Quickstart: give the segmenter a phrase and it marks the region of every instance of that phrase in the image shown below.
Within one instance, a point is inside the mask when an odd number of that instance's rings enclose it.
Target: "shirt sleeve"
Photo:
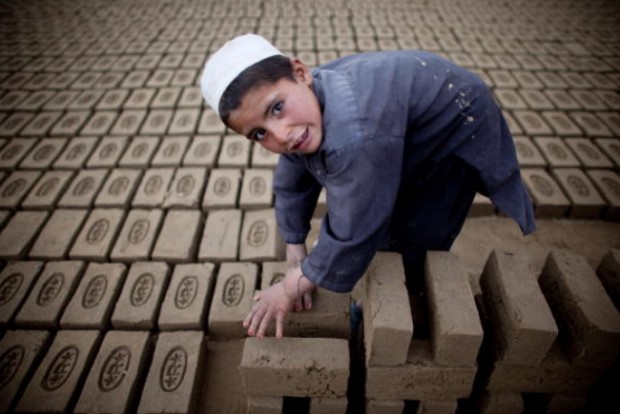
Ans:
[[[338,292],[347,292],[352,290],[356,282],[362,276],[386,234],[399,189],[404,141],[401,137],[391,137],[370,138],[344,147],[329,155],[326,160],[327,172],[326,182],[328,211],[323,221],[317,244],[310,254],[302,263],[302,271],[312,282],[324,288]]]
[[[276,219],[280,233],[285,242],[291,244],[299,244],[304,243],[310,228],[310,223],[322,186],[306,169],[303,159],[293,155],[280,155],[274,178],[275,207]]]

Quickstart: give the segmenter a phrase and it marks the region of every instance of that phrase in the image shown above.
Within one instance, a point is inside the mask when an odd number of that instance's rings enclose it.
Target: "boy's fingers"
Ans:
[[[253,336],[255,336],[259,325],[265,316],[266,310],[261,307],[257,310],[255,314],[252,318],[249,329],[248,330],[248,335]]]
[[[276,337],[278,338],[282,338],[283,336],[284,315],[281,311],[276,314]]]
[[[268,313],[264,315],[260,324],[257,335],[256,336],[257,338],[262,339],[265,337],[265,334],[272,318],[272,314],[268,312]]]
[[[298,312],[302,310],[303,308],[302,298],[300,297],[296,299],[294,303],[294,308],[295,312]]]
[[[312,294],[310,293],[306,293],[304,296],[304,306],[306,310],[311,310],[312,308]]]

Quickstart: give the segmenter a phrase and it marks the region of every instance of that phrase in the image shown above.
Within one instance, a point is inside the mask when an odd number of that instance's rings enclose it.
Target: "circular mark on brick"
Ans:
[[[125,192],[129,186],[129,182],[130,182],[129,178],[125,176],[120,176],[122,177],[117,177],[111,184],[108,190],[109,195],[117,196]]]
[[[136,280],[133,286],[131,291],[130,302],[134,307],[138,307],[142,306],[147,303],[154,289],[155,282],[154,276],[150,273],[144,273]]]
[[[105,294],[107,287],[108,281],[105,275],[101,274],[96,276],[90,281],[85,290],[82,300],[82,304],[84,308],[89,309],[97,306],[100,302]]]
[[[94,190],[95,182],[94,177],[85,177],[78,182],[74,189],[72,193],[75,196],[80,196],[78,197],[84,196],[88,193]]]
[[[551,184],[546,178],[539,175],[531,175],[531,179],[537,191],[548,198],[554,194],[554,190]]]
[[[12,197],[20,192],[25,188],[26,184],[26,180],[22,178],[19,178],[9,183],[4,190],[3,189],[2,196],[3,198],[7,198]]]
[[[588,145],[584,143],[578,143],[577,148],[589,158],[593,160],[596,160],[601,159],[599,155],[593,148]]]
[[[77,124],[79,120],[77,116],[73,116],[66,118],[61,124],[61,128],[65,129],[70,128]]]
[[[50,144],[46,144],[37,149],[33,155],[33,159],[36,161],[41,161],[45,160],[51,156],[54,150],[54,146]]]
[[[558,159],[562,160],[566,160],[568,158],[568,154],[567,153],[563,147],[555,143],[550,143],[546,146],[551,155]]]
[[[16,127],[22,122],[24,118],[20,116],[18,116],[12,118],[3,124],[3,129],[6,130],[11,130]]]
[[[115,143],[109,143],[102,147],[102,148],[99,153],[99,157],[102,159],[106,159],[111,157],[117,152],[118,148],[117,144]]]
[[[132,158],[139,158],[141,157],[147,152],[148,148],[148,144],[146,143],[140,143],[133,148],[131,154]]]
[[[129,348],[125,346],[119,346],[110,353],[103,364],[98,381],[98,386],[101,391],[108,392],[114,390],[121,384],[129,369],[131,358],[131,352]]]
[[[592,129],[601,129],[601,123],[596,119],[592,116],[587,115],[582,117],[581,118],[582,122],[588,127]]]
[[[52,177],[44,182],[38,189],[35,193],[37,197],[44,197],[46,196],[55,190],[58,186],[61,180],[57,177]]]
[[[267,224],[265,220],[260,220],[253,223],[252,224],[249,229],[247,239],[248,244],[253,247],[258,247],[263,246],[266,242],[268,237],[269,229]]]
[[[157,128],[164,123],[165,117],[163,114],[156,114],[150,121],[150,126],[154,128]]]
[[[186,114],[178,118],[177,123],[176,123],[178,127],[184,127],[190,124],[191,120],[191,116]]]
[[[223,292],[222,301],[225,306],[229,307],[233,307],[238,306],[241,301],[242,300],[245,288],[245,282],[243,278],[240,274],[235,274],[228,278],[224,285]]]
[[[25,353],[24,347],[20,345],[13,345],[0,355],[0,390],[6,386],[13,378],[15,374],[19,369],[23,360]]]
[[[150,222],[146,219],[137,219],[133,224],[129,232],[128,237],[128,242],[132,244],[138,244],[142,242],[145,238],[148,233],[150,226]]]
[[[92,123],[92,128],[97,129],[98,129],[104,126],[108,119],[107,115],[102,115],[98,117],[94,119],[94,120]]]
[[[170,143],[172,144],[167,145],[163,152],[163,156],[167,158],[173,157],[174,156],[179,152],[180,148],[178,144],[179,143]]]
[[[198,157],[202,157],[206,156],[211,153],[212,149],[212,147],[211,143],[207,142],[202,142],[204,143],[201,143],[197,146],[196,147],[194,151],[194,156]]]
[[[80,105],[86,105],[90,103],[90,102],[94,100],[95,96],[91,94],[86,94],[79,99],[77,103]]]
[[[610,146],[609,144],[609,149],[613,152],[620,156],[620,145],[616,144],[611,144]]]
[[[555,113],[552,117],[553,121],[557,123],[560,127],[566,129],[570,129],[571,127],[571,125],[567,119],[560,115],[555,115]]]
[[[542,124],[538,118],[532,114],[526,114],[523,119],[524,119],[524,121],[534,128],[541,128],[542,126]]]
[[[40,290],[36,302],[38,306],[44,307],[48,305],[53,302],[60,292],[64,283],[64,279],[65,277],[63,273],[54,273],[45,281]]]
[[[284,273],[279,272],[274,274],[270,282],[270,286],[275,284],[279,282],[284,279],[285,275]]]
[[[241,154],[243,150],[242,145],[242,144],[238,142],[234,142],[227,146],[226,152],[229,157],[235,157]]]
[[[121,121],[120,126],[123,129],[128,129],[132,128],[137,121],[136,117],[133,115],[129,115]]]
[[[190,195],[195,185],[195,180],[193,176],[188,174],[184,176],[177,182],[176,191],[177,194],[183,197],[186,197]]]
[[[177,309],[186,309],[192,304],[196,297],[198,289],[198,281],[196,276],[185,276],[181,281],[178,286],[175,295],[175,305]]]
[[[530,146],[522,142],[517,142],[516,145],[517,152],[523,157],[526,158],[530,158],[534,156],[534,152]]]
[[[96,244],[101,242],[105,237],[109,228],[109,219],[102,218],[95,221],[88,232],[86,238],[86,242],[90,244]]]
[[[167,78],[167,73],[160,73],[156,76],[156,80],[159,82],[164,82]]]
[[[261,177],[256,177],[252,178],[249,184],[249,192],[253,195],[257,196],[262,195],[265,193],[266,189],[266,185],[265,180]]]
[[[66,156],[67,161],[68,160],[72,160],[76,159],[83,154],[86,150],[86,145],[81,143],[71,147]]]
[[[152,195],[158,192],[161,188],[163,184],[163,180],[161,176],[157,175],[152,175],[147,181],[145,185],[144,192],[144,193],[148,195]]]
[[[138,93],[132,98],[132,102],[137,105],[138,104],[139,104],[146,100],[146,94],[141,92],[139,93]],[[134,78],[134,82],[138,80],[140,79],[135,80]]]
[[[165,358],[160,371],[160,385],[163,390],[167,392],[171,392],[177,389],[182,384],[187,367],[188,357],[186,350],[180,346],[176,346],[169,351]]]
[[[601,180],[602,182],[615,196],[620,198],[620,182],[608,177],[603,177]]]
[[[6,149],[2,155],[2,160],[10,160],[16,157],[23,149],[23,145],[19,144],[14,144]]]
[[[120,97],[118,93],[112,93],[106,97],[104,101],[104,103],[109,104],[107,105],[113,104],[116,100],[120,99]],[[105,80],[104,78],[104,82],[105,84]]]
[[[228,194],[231,189],[232,186],[231,181],[228,177],[220,177],[215,181],[214,186],[214,193],[218,196],[224,196]]]
[[[590,192],[586,185],[580,177],[572,175],[567,176],[567,182],[570,188],[574,190],[580,197],[585,197],[589,196]]]
[[[0,283],[0,306],[4,305],[12,300],[16,293],[17,293],[23,282],[24,276],[20,273],[13,273]]]
[[[37,120],[33,123],[33,127],[36,129],[40,129],[45,127],[47,123],[49,123],[51,119],[50,116],[43,116]]]
[[[48,391],[53,391],[61,387],[67,380],[70,377],[79,357],[79,350],[73,344],[62,349],[54,358],[47,370],[42,380],[41,384],[42,388]]]

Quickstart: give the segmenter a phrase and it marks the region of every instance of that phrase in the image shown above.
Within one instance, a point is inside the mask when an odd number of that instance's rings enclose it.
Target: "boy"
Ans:
[[[475,75],[438,56],[420,51],[373,52],[342,58],[310,71],[300,60],[287,58],[262,37],[251,34],[235,38],[215,53],[206,64],[201,82],[203,96],[227,126],[269,150],[281,154],[274,180],[276,219],[287,248],[288,272],[283,280],[255,296],[255,303],[244,322],[249,335],[262,338],[272,319],[276,321],[276,336],[281,338],[284,318],[291,309],[311,308],[310,293],[317,285],[338,292],[349,292],[366,269],[377,250],[390,250],[402,252],[408,285],[412,289],[419,289],[426,250],[448,250],[461,229],[476,192],[489,196],[495,205],[519,224],[525,235],[535,230],[531,201],[522,184],[512,139],[505,122],[486,85]],[[317,244],[309,256],[304,246],[309,224],[321,187],[326,188],[328,212],[323,220]]]

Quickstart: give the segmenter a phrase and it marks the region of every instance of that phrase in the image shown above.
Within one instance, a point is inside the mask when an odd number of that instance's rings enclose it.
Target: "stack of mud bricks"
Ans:
[[[428,255],[425,271],[426,294],[408,293],[405,283],[405,273],[400,255],[392,253],[377,253],[364,279],[363,314],[366,375],[366,414],[402,413],[407,401],[416,402],[418,413],[455,413],[460,400],[468,398],[472,390],[477,369],[476,359],[484,335],[467,274],[455,255],[441,252],[432,252]],[[420,300],[426,296],[426,304]]]
[[[568,253],[550,252],[541,273],[537,274],[526,256],[493,251],[488,259],[480,279],[482,295],[478,298],[485,329],[485,340],[478,359],[479,368],[473,400],[478,413],[519,413],[524,412],[581,413],[587,402],[590,410],[597,410],[593,396],[587,394],[600,379],[605,381],[603,388],[620,380],[620,371],[617,360],[620,349],[620,315],[618,306],[619,256],[618,251],[609,251],[595,273],[583,256]]]

